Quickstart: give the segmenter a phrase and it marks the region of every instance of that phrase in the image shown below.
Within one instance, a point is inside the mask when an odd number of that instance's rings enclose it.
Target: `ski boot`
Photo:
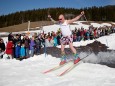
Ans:
[[[79,56],[77,55],[79,54],[74,54],[74,64],[78,63],[80,60]]]
[[[61,65],[62,65],[66,63],[66,56],[64,54],[61,58],[60,66]]]

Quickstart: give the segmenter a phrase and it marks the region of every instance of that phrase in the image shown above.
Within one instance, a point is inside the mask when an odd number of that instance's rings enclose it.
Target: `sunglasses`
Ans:
[[[61,20],[63,19],[58,19]]]

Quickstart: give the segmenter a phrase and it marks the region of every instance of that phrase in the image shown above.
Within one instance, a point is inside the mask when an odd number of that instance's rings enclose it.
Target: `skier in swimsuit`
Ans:
[[[76,50],[73,46],[73,38],[72,31],[70,29],[69,23],[70,24],[78,20],[84,15],[84,11],[82,11],[81,14],[70,20],[65,20],[65,18],[63,14],[59,15],[59,19],[58,17],[59,21],[58,23],[59,23],[62,35],[62,37],[60,41],[61,45],[61,56],[62,54],[60,65],[62,65],[66,63],[66,57],[64,49],[66,44],[69,44],[69,46],[74,56],[74,64],[75,64],[80,61],[79,55],[77,54]],[[51,17],[49,14],[48,16],[52,22],[53,21],[55,23],[57,22],[52,18]]]

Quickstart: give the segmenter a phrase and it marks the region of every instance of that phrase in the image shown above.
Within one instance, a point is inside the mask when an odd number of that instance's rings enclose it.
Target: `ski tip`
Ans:
[[[48,72],[43,72],[41,73],[46,74]]]
[[[46,74],[46,72],[41,72],[42,74]]]
[[[56,76],[61,77],[64,76],[62,75],[64,74],[60,74]]]
[[[47,71],[41,72],[44,74],[49,73],[47,72],[51,72],[49,70]]]

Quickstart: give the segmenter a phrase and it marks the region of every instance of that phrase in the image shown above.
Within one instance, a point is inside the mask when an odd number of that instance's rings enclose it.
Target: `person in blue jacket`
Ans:
[[[54,39],[54,46],[56,47],[58,45],[57,42],[57,36],[55,34]]]
[[[24,43],[21,45],[20,54],[21,59],[22,58],[27,58],[25,57],[26,55],[26,51]]]
[[[16,59],[20,59],[20,42],[17,42],[15,46],[15,53]]]

